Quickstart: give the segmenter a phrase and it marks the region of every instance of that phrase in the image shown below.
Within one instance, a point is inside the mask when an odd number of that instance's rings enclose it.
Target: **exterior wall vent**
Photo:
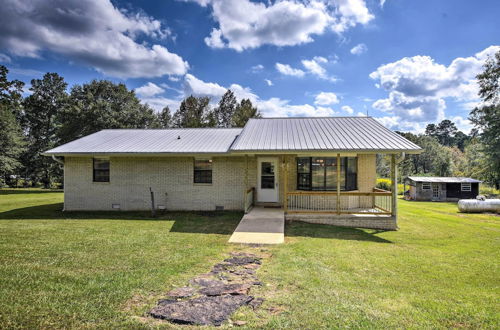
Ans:
[[[119,204],[112,204],[112,209],[115,209],[120,210],[121,209],[121,205]]]
[[[218,211],[223,211],[224,210],[224,206],[215,206],[215,210]]]
[[[157,209],[160,210],[166,210],[166,206],[164,205],[157,205]]]

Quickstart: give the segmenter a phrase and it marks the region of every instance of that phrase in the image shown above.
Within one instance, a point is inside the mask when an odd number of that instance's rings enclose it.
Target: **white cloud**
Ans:
[[[470,57],[454,59],[448,66],[437,63],[429,56],[421,56],[407,57],[392,63],[383,65],[370,74],[370,78],[376,80],[378,87],[388,91],[388,98],[378,100],[373,103],[373,107],[396,117],[401,127],[408,126],[406,122],[418,122],[422,123],[439,121],[445,118],[446,103],[445,99],[449,98],[467,104],[478,101],[477,93],[478,89],[475,77],[482,70],[482,66],[488,54],[492,54],[500,50],[500,46],[491,46]]]
[[[366,45],[362,43],[359,44],[355,46],[350,50],[351,54],[358,55],[360,55],[366,52],[368,49]]]
[[[246,98],[252,101],[262,113],[266,117],[277,117],[316,116],[331,116],[335,114],[334,110],[328,107],[314,106],[307,104],[299,104],[301,105],[290,104],[290,100],[285,100],[278,98],[262,99],[257,95],[248,87],[244,87],[238,84],[232,84],[227,88],[212,82],[206,82],[190,74],[186,74],[185,79],[184,96],[192,95],[201,96],[210,96],[212,104],[218,102],[221,96],[225,93],[228,88],[232,90],[238,99]]]
[[[339,100],[336,94],[331,92],[319,92],[321,93],[317,94],[315,99],[314,104],[321,105],[331,105],[339,103]]]
[[[303,77],[305,74],[305,72],[299,69],[292,68],[289,64],[276,63],[275,66],[278,71],[283,74],[286,75],[294,76],[299,77]]]
[[[268,79],[264,79],[264,80],[268,86],[273,86],[273,82],[272,81]]]
[[[261,72],[264,68],[265,67],[261,64],[257,64],[259,65],[252,66],[250,70],[252,73],[256,73]]]
[[[8,56],[2,53],[0,53],[0,63],[11,63],[11,58]]]
[[[322,79],[329,80],[333,82],[338,80],[336,77],[328,75],[326,69],[322,66],[330,62],[324,57],[320,56],[316,56],[309,60],[302,60],[301,62],[307,73]],[[281,73],[285,75],[289,75],[299,77],[303,77],[306,73],[306,72],[298,68],[294,68],[287,64],[276,63],[276,69]],[[333,63],[337,62],[335,58]]]
[[[141,97],[141,101],[148,104],[149,105],[155,110],[159,112],[160,111],[165,107],[168,106],[170,109],[172,114],[174,112],[179,108],[181,101],[182,100],[177,99],[173,99],[164,97],[160,97],[156,96],[157,97]]]
[[[205,42],[209,47],[218,48],[228,47],[239,51],[259,47],[265,44],[280,46],[292,46],[312,42],[314,35],[321,35],[329,28],[337,33],[341,33],[358,24],[366,24],[374,17],[368,10],[364,0],[314,0],[302,2],[287,0],[265,3],[246,0],[192,0],[203,6],[210,6],[212,15],[218,26],[212,30],[209,36],[205,38]]]
[[[341,109],[349,114],[353,114],[354,112],[354,110],[349,106],[345,105],[341,107]]]
[[[149,82],[145,85],[135,89],[136,94],[142,97],[150,97],[159,94],[163,93],[165,90],[159,86],[151,82]]]
[[[352,27],[356,26],[358,24],[366,24],[370,22],[374,17],[369,11],[364,0],[336,0],[334,1],[330,1],[337,5],[337,12],[338,14],[335,18],[335,22],[332,27],[332,30],[338,33],[341,33]]]
[[[157,77],[167,75],[184,75],[188,69],[188,64],[178,55],[170,52],[163,46],[156,44],[149,46],[145,43],[135,41],[143,35],[155,39],[166,39],[171,33],[168,29],[164,28],[159,20],[154,19],[141,12],[134,12],[118,9],[108,0],[73,0],[59,1],[55,4],[47,1],[24,2],[12,0],[7,0],[0,7],[0,15],[3,21],[0,27],[0,46],[15,55],[29,57],[40,57],[42,52],[47,50],[67,56],[72,60],[89,65],[107,75],[124,78],[133,77]]]
[[[383,7],[386,1],[387,0],[380,0],[380,2],[379,2],[381,9]]]

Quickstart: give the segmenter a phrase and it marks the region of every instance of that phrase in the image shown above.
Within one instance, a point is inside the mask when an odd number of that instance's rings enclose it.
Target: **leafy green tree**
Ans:
[[[26,171],[30,176],[33,182],[42,182],[45,188],[49,188],[54,179],[60,179],[57,181],[62,181],[62,170],[61,166],[50,158],[41,155],[41,153],[54,147],[58,143],[57,136],[57,131],[59,127],[57,120],[67,103],[68,95],[66,92],[67,84],[62,77],[55,73],[46,73],[42,79],[32,79],[30,91],[33,92],[23,102],[25,115],[26,135],[28,143],[28,147],[22,158]]]
[[[162,111],[158,114],[158,118],[159,122],[161,128],[168,128],[172,126],[172,116],[170,110],[171,109],[167,106],[162,109]]]
[[[213,114],[211,112],[209,106],[210,99],[207,97],[196,97],[192,95],[182,101],[179,109],[173,116],[173,127],[180,127],[189,128],[208,127],[215,126]]]
[[[62,113],[60,118],[61,126],[59,133],[60,138],[62,142],[67,142],[104,129],[119,128],[151,128],[160,126],[157,114],[146,104],[142,104],[133,91],[128,90],[126,86],[122,83],[118,84],[105,80],[93,80],[92,82],[81,85],[75,85],[72,89],[69,98],[68,104]]]
[[[213,110],[213,115],[215,119],[217,127],[232,127],[232,119],[237,107],[237,100],[232,91],[228,89],[219,102],[217,107]]]
[[[22,116],[21,105],[23,82],[16,80],[9,81],[7,77],[8,69],[4,66],[0,66],[0,186],[2,185],[2,181],[10,185],[10,175],[15,174],[20,166],[19,157],[23,151],[25,144],[20,123]]]
[[[446,119],[442,121],[437,125],[433,124],[427,125],[425,133],[427,135],[432,136],[437,138],[440,144],[447,146],[453,146],[455,142],[455,135],[457,134],[458,130],[456,126],[452,121]]]
[[[250,118],[261,118],[262,116],[256,107],[253,106],[252,102],[248,99],[242,99],[240,103],[237,105],[231,121],[232,121],[232,127],[244,127],[247,122]]]
[[[484,71],[476,76],[480,88],[479,95],[484,102],[483,106],[475,108],[471,113],[469,118],[479,131],[479,135],[484,149],[483,150],[487,160],[485,165],[489,174],[488,177],[488,182],[495,185],[496,189],[500,189],[500,96],[500,51],[487,60],[484,66]]]

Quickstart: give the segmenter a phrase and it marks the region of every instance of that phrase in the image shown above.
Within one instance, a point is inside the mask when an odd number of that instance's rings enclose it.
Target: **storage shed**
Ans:
[[[466,199],[475,198],[479,193],[479,185],[481,181],[470,178],[462,177],[407,177],[404,181],[404,185],[405,199],[421,201],[457,201],[460,199]]]

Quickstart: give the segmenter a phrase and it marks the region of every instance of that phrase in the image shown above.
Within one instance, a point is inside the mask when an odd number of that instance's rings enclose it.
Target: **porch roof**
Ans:
[[[240,152],[259,151],[330,151],[397,152],[419,153],[422,149],[417,145],[385,127],[372,117],[330,117],[310,118],[280,118],[250,119],[241,133],[231,148],[232,151]]]
[[[440,183],[481,183],[482,181],[470,178],[464,177],[420,177],[412,176],[407,178],[415,182],[421,182]]]

